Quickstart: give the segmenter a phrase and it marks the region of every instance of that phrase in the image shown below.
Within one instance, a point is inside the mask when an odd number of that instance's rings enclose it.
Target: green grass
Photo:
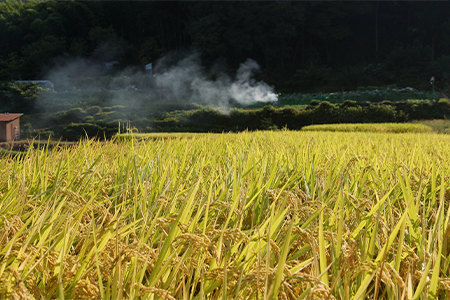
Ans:
[[[450,132],[450,120],[444,119],[439,119],[437,120],[425,120],[415,121],[415,123],[422,124],[431,127],[435,132],[449,134]]]
[[[21,153],[20,151],[9,150],[0,148],[0,157],[4,157],[12,155],[13,156],[17,155]]]
[[[424,124],[410,123],[350,123],[348,124],[324,124],[312,125],[306,126],[301,129],[304,131],[320,131],[343,132],[368,132],[391,133],[429,133],[433,131],[431,127]]]

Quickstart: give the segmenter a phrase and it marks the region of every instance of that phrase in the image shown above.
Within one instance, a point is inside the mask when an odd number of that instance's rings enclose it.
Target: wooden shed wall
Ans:
[[[0,122],[0,141],[4,142],[5,141],[13,141],[14,139],[14,126],[15,128],[16,126],[20,136],[20,118],[15,119],[9,122]]]

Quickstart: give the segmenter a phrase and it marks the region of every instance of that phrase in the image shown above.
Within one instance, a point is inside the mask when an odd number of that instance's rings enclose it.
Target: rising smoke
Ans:
[[[199,108],[198,104],[210,107],[223,114],[230,114],[232,107],[246,106],[258,102],[268,103],[278,101],[273,88],[264,82],[256,80],[254,76],[260,67],[254,60],[248,59],[240,65],[235,74],[231,75],[225,72],[226,66],[217,63],[209,69],[203,68],[199,53],[181,53],[172,53],[155,62],[156,72],[154,77],[146,77],[142,66],[108,70],[104,70],[107,65],[97,60],[92,59],[60,57],[55,60],[52,66],[43,72],[44,76],[36,79],[49,80],[54,84],[56,92],[40,93],[33,106],[39,117],[30,118],[31,128],[60,132],[64,137],[71,129],[65,133],[66,127],[75,124],[91,124],[94,132],[99,127],[111,128],[126,121],[132,121],[134,126],[140,130],[153,130],[151,126],[159,126],[157,121],[164,120],[166,113],[176,110],[194,110]]]
[[[216,74],[214,79],[202,68],[199,54],[191,54],[169,67],[165,66],[165,58],[158,63],[163,71],[156,76],[156,84],[158,88],[164,91],[166,97],[175,99],[179,101],[186,101],[204,104],[214,107],[228,107],[231,101],[244,105],[248,105],[257,102],[273,102],[277,101],[277,96],[269,85],[264,82],[254,80],[254,73],[259,70],[258,64],[253,60],[249,59],[245,62],[241,64],[234,79],[224,73],[220,73]]]
[[[209,71],[202,67],[199,53],[189,53],[182,55],[178,53],[172,53],[155,62],[156,70],[155,78],[144,78],[144,72],[129,68],[119,72],[115,72],[113,76],[105,76],[102,65],[86,59],[61,60],[45,77],[55,83],[57,92],[95,91],[108,93],[107,102],[102,106],[123,106],[137,108],[142,107],[144,98],[152,102],[171,103],[196,103],[218,109],[224,113],[229,112],[232,106],[237,103],[244,106],[259,102],[269,103],[277,101],[277,96],[274,92],[273,88],[264,82],[255,80],[254,75],[260,68],[254,60],[248,59],[240,65],[235,75],[231,76],[221,71],[221,67],[213,66]],[[38,100],[40,111],[55,111],[54,100],[50,101],[44,97]],[[76,104],[77,103],[67,103],[67,108]],[[69,97],[60,96],[61,101]],[[144,82],[152,84],[140,84],[135,82]],[[133,93],[132,90],[138,90],[140,93]],[[64,107],[63,102],[57,105]],[[131,91],[126,94],[125,90]]]

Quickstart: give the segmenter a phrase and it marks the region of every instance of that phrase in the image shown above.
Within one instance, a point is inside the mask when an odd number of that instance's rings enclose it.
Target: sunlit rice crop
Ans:
[[[450,136],[431,134],[405,134],[301,132],[280,131],[214,135],[206,134],[193,138],[153,139],[140,142],[134,139],[107,142],[83,141],[67,149],[31,150],[24,156],[0,158],[0,298],[51,299],[55,298],[160,299],[307,299],[315,298],[342,299],[418,299],[433,298],[446,299],[450,297],[449,223],[450,211]]]
[[[302,130],[307,131],[321,131],[344,132],[369,132],[392,133],[428,133],[434,131],[431,127],[424,124],[414,123],[348,123],[346,124],[323,124],[311,125],[303,127]]]

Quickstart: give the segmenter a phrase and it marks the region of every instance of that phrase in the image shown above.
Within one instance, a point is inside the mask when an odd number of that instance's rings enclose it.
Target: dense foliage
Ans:
[[[10,82],[0,84],[0,112],[14,112],[31,113],[35,112],[36,102],[40,93],[43,92],[43,88],[39,86],[35,83],[24,84],[20,83],[14,83]]]
[[[0,80],[20,79],[39,79],[51,69],[69,58],[84,58],[101,63],[118,60],[123,68],[127,66],[141,66],[156,60],[171,51],[196,49],[201,53],[204,64],[220,66],[231,71],[248,58],[256,60],[262,67],[261,78],[278,89],[289,91],[336,91],[342,88],[353,89],[362,85],[379,85],[396,83],[402,86],[413,86],[419,88],[430,88],[428,81],[433,74],[436,78],[436,86],[443,90],[450,79],[450,2],[384,1],[324,2],[280,1],[241,1],[237,2],[197,1],[19,1],[7,0],[0,3]],[[83,78],[87,74],[76,74]]]
[[[116,133],[120,125],[123,130],[136,130],[142,132],[220,132],[252,130],[274,130],[283,128],[298,130],[308,125],[315,124],[406,122],[416,120],[423,120],[444,119],[450,117],[450,102],[444,99],[439,101],[423,100],[414,100],[399,102],[359,103],[348,100],[340,104],[332,104],[328,102],[312,102],[307,107],[295,106],[277,107],[271,106],[255,109],[234,108],[226,112],[194,104],[188,105],[179,105],[175,103],[169,106],[172,110],[165,112],[160,104],[150,105],[146,108],[152,112],[145,116],[144,110],[128,110],[121,106],[105,107],[95,106],[84,108],[75,108],[53,114],[44,120],[36,119],[36,115],[25,116],[24,121],[29,124],[29,128],[39,129],[26,133],[30,136],[39,134],[44,138],[50,135],[68,140],[75,140],[86,135],[91,136],[110,137]]]
[[[312,101],[310,105],[303,107],[295,106],[280,107],[268,106],[258,109],[235,109],[226,114],[207,108],[203,108],[195,110],[166,113],[152,123],[156,131],[190,131],[211,132],[253,130],[276,129],[286,128],[296,130],[311,124],[360,123],[405,122],[414,120],[433,119],[443,119],[450,116],[450,101],[443,99],[439,101],[419,100],[401,101],[397,102],[385,101],[378,103],[363,102],[359,103],[355,101],[347,100],[339,104],[334,104],[327,102]]]

